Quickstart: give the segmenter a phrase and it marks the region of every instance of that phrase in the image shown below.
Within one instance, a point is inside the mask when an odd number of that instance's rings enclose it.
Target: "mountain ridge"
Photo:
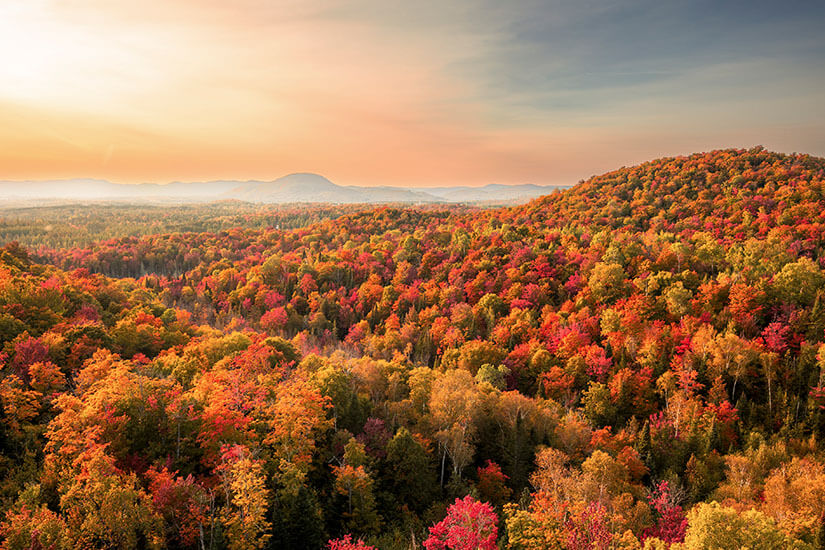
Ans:
[[[296,172],[271,181],[253,180],[215,180],[200,182],[184,182],[128,184],[114,183],[104,179],[81,178],[50,180],[0,181],[0,201],[62,200],[117,201],[133,201],[138,202],[164,200],[192,203],[232,199],[255,203],[283,204],[288,203],[329,203],[346,204],[369,203],[425,203],[522,202],[556,191],[564,186],[527,184],[517,185],[490,184],[478,187],[458,186],[423,188],[384,186],[367,187],[337,185],[322,175],[306,172]]]

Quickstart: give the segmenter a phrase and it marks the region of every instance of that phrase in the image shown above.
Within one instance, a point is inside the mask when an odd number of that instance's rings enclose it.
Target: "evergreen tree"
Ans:
[[[282,490],[273,508],[271,517],[272,533],[268,547],[272,549],[297,550],[305,548],[321,548],[326,539],[323,527],[323,522],[318,501],[313,490],[302,485],[296,494],[292,494]]]
[[[635,448],[641,458],[649,468],[651,467],[652,461],[652,445],[649,421],[646,420],[638,437]]]

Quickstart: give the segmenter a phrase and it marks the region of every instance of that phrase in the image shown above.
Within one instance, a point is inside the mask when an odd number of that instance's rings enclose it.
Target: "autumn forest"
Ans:
[[[194,205],[69,204],[3,210],[0,227],[0,549],[172,548],[176,549],[605,550],[825,548],[825,158],[774,153],[759,147],[666,158],[607,173],[519,206],[427,205],[255,205],[233,201]]]

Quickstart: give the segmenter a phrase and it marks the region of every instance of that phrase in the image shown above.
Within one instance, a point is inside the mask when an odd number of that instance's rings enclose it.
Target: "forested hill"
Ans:
[[[362,207],[352,213],[341,211],[336,222],[322,223],[306,233],[327,232],[339,226],[355,233],[382,234],[393,229],[412,234],[434,223],[446,223],[459,229],[458,238],[463,238],[465,227],[476,231],[485,223],[496,229],[504,224],[518,228],[519,236],[531,240],[552,230],[564,229],[587,238],[602,230],[619,230],[623,233],[648,232],[678,234],[679,239],[705,245],[706,252],[718,245],[725,247],[738,244],[767,240],[769,248],[762,253],[783,255],[782,247],[811,256],[820,256],[825,228],[825,159],[804,155],[787,155],[756,148],[749,150],[732,149],[657,160],[594,177],[570,189],[549,195],[521,206],[484,211],[379,208],[372,210]],[[217,233],[179,234],[164,235],[161,224],[154,224],[157,235],[141,238],[110,239],[85,247],[57,250],[54,244],[64,242],[53,222],[49,227],[55,234],[50,247],[49,234],[36,230],[39,256],[67,267],[85,267],[114,276],[140,276],[152,272],[161,275],[178,274],[199,264],[201,244],[219,238]],[[267,239],[273,238],[272,230],[244,231],[243,240],[266,250]],[[225,257],[235,260],[245,259],[246,246],[237,242],[231,251],[224,250]],[[233,221],[258,229],[268,218],[260,215],[248,224],[237,218]],[[290,227],[290,211],[279,212],[278,227]],[[75,231],[89,221],[82,219],[71,224]],[[192,255],[182,241],[191,241]]]
[[[822,223],[825,194],[825,159],[808,155],[791,155],[769,152],[761,147],[749,150],[731,149],[656,160],[593,177],[564,192],[547,196],[513,209],[519,220],[526,218],[558,225],[580,224],[637,230],[672,231],[690,230],[711,232],[714,236],[740,239],[745,236],[762,235],[777,226],[792,226]]]
[[[825,284],[823,159],[753,150],[720,151],[652,162],[592,178],[567,191],[518,207],[493,210],[388,208],[326,212],[315,223],[251,228],[113,238],[82,248],[43,247],[29,253],[11,243],[0,252],[0,508],[0,548],[314,548],[391,550],[464,548],[530,550],[825,548]]]

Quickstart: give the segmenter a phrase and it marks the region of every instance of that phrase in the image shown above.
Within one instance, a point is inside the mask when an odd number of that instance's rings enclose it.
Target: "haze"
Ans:
[[[569,184],[595,173],[657,157],[717,148],[760,144],[775,150],[825,154],[823,3],[815,2],[568,2],[401,2],[145,0],[5,0],[0,6],[0,179],[101,178],[122,183],[274,178],[291,172],[314,171],[342,185],[436,186],[499,183]]]

